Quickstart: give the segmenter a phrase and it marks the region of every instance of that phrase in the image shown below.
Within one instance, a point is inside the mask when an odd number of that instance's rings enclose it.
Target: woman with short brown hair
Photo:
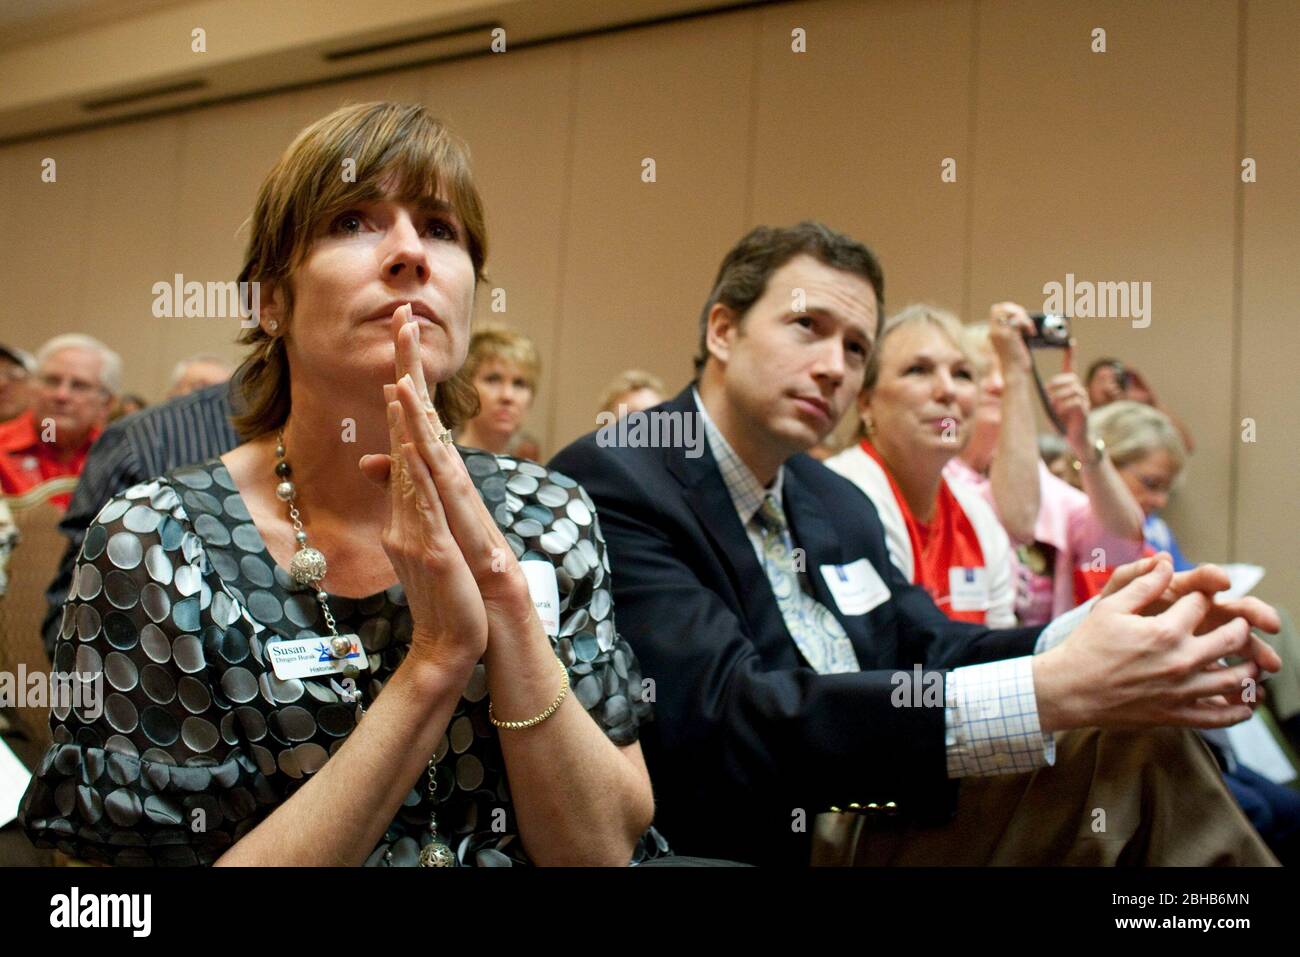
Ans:
[[[87,532],[54,654],[56,670],[104,673],[103,709],[54,709],[54,742],[22,803],[20,818],[36,843],[107,863],[333,865],[625,864],[666,848],[649,826],[654,806],[637,732],[648,711],[634,654],[615,632],[605,549],[590,499],[573,481],[539,466],[454,447],[449,430],[473,414],[474,392],[457,376],[465,358],[473,300],[487,252],[481,205],[462,145],[421,106],[374,103],[342,108],[303,130],[269,174],[257,199],[243,280],[260,282],[259,325],[244,336],[253,351],[240,373],[245,407],[236,422],[246,442],[222,457],[175,470],[112,499]]]

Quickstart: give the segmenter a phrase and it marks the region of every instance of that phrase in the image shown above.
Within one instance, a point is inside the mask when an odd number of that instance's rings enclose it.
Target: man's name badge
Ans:
[[[265,645],[266,655],[270,660],[276,678],[282,681],[311,677],[340,675],[350,666],[362,670],[368,669],[368,660],[357,635],[348,634],[339,636],[349,640],[351,646],[347,656],[337,658],[332,655],[331,646],[332,636],[270,642]]]
[[[821,573],[841,613],[845,615],[858,615],[865,614],[889,599],[891,593],[888,586],[870,562],[865,558],[846,565],[824,565],[820,566]]]

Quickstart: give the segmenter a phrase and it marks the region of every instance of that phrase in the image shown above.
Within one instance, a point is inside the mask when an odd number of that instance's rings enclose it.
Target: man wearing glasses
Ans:
[[[32,380],[36,367],[35,359],[23,350],[0,344],[0,427],[20,416],[30,408],[32,401]]]
[[[113,399],[121,390],[121,358],[97,339],[77,333],[54,337],[38,350],[31,409],[0,427],[0,492],[17,495],[55,477],[79,475],[89,450],[106,421]],[[52,503],[65,509],[70,498],[70,492],[50,498]]]

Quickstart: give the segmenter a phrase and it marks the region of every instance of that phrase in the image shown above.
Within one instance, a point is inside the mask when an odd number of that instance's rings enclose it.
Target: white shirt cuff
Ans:
[[[1028,772],[1055,762],[1054,736],[1041,732],[1034,689],[1031,656],[1021,657],[959,668],[948,673],[945,683],[945,738],[948,774],[951,778]]]

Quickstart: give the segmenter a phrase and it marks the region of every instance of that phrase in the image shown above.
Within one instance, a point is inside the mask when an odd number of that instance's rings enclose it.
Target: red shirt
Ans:
[[[98,427],[94,428],[81,446],[70,454],[65,453],[52,443],[42,441],[34,412],[30,410],[16,418],[0,425],[0,492],[9,495],[21,494],[50,479],[65,476],[81,474],[89,449],[102,430]],[[51,497],[50,502],[61,508],[66,508],[71,498],[71,492]]]
[[[860,447],[877,462],[885,474],[905,522],[912,548],[914,568],[914,583],[923,586],[939,608],[951,619],[980,624],[985,623],[985,610],[954,608],[953,576],[972,576],[985,571],[983,553],[975,529],[945,480],[940,482],[935,510],[929,523],[923,524],[916,519],[887,465],[869,440],[863,440]]]

